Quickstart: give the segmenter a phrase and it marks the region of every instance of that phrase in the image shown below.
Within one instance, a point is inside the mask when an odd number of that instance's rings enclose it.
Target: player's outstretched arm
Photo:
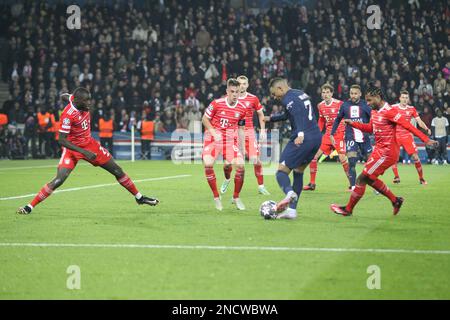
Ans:
[[[430,146],[437,145],[436,141],[432,140],[426,135],[415,127],[408,121],[403,117],[398,112],[393,109],[392,108],[388,114],[390,120],[401,126],[409,131],[420,139],[425,143]]]
[[[420,127],[425,130],[428,134],[429,135],[431,135],[432,132],[431,131],[423,121],[420,117],[421,116],[418,116],[415,118],[419,126]]]
[[[283,113],[279,113],[269,116],[268,118],[268,122],[275,122],[284,121],[288,119],[288,114],[285,112],[281,112]]]
[[[84,149],[75,145],[69,141],[67,139],[67,133],[61,132],[60,130],[59,135],[59,139],[58,141],[61,146],[71,150],[76,151],[86,156],[86,158],[90,160],[94,160],[96,158],[96,154],[90,151]]]
[[[371,119],[369,123],[363,123],[355,121],[353,121],[349,119],[345,119],[344,121],[346,124],[351,126],[364,132],[371,133],[373,133],[373,127],[372,122]]]

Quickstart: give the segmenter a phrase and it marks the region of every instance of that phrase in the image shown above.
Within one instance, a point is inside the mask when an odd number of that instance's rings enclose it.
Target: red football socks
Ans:
[[[415,166],[418,173],[420,179],[422,180],[423,178],[423,171],[422,166],[420,160],[415,160],[417,161],[414,161]]]
[[[131,179],[125,174],[122,178],[118,178],[117,181],[132,194],[135,195],[139,192],[138,191],[135,185]]]
[[[392,166],[392,169],[395,177],[399,177],[399,174],[397,164],[396,164]]]
[[[376,190],[388,198],[391,202],[395,202],[396,201],[396,197],[390,190],[382,180],[376,179],[371,186]]]
[[[317,159],[313,159],[310,164],[310,182],[311,184],[315,184],[315,182],[317,171],[318,166],[317,163]]]
[[[211,167],[205,167],[205,175],[208,183],[212,191],[215,198],[219,198],[219,193],[217,188],[216,179],[215,173],[213,168]]]
[[[31,202],[30,204],[33,208],[38,204],[44,200],[49,196],[52,194],[53,190],[46,184],[39,192]]]
[[[363,196],[365,192],[366,186],[365,184],[363,185],[356,184],[354,189],[351,194],[349,201],[346,207],[346,210],[351,213],[358,202]]]
[[[259,186],[264,184],[262,164],[254,164],[254,172]]]
[[[236,172],[234,180],[235,187],[234,190],[233,198],[239,198],[239,195],[243,185],[244,179],[244,169],[242,169],[240,168],[236,170]]]

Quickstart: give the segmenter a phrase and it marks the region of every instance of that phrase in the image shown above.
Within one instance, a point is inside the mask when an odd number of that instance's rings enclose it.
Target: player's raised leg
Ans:
[[[47,198],[59,187],[63,184],[72,171],[73,170],[68,168],[62,167],[58,167],[56,177],[52,179],[49,183],[45,184],[34,198],[30,203],[24,206],[19,208],[17,211],[18,214],[30,214],[35,206]]]
[[[117,181],[135,197],[137,204],[141,205],[146,204],[152,206],[156,206],[159,202],[159,200],[155,198],[151,198],[143,195],[138,191],[134,183],[130,178],[115,161],[111,158],[108,162],[101,166],[104,169],[116,177]]]
[[[290,199],[288,207],[285,212],[282,213],[277,216],[277,219],[295,219],[297,216],[297,207],[303,188],[303,181],[304,171],[307,166],[306,164],[293,170],[293,183],[292,188],[295,193],[298,197]]]
[[[376,154],[368,160],[362,173],[357,178],[355,187],[352,192],[349,200],[346,206],[342,206],[335,204],[331,204],[331,210],[337,214],[345,216],[352,215],[353,210],[356,205],[363,196],[365,192],[366,186],[368,184],[375,190],[389,199],[393,206],[393,214],[395,215],[398,213],[403,202],[403,198],[395,196],[392,192],[378,177],[384,173],[387,169],[393,165],[398,157],[395,153],[392,158],[389,158]]]

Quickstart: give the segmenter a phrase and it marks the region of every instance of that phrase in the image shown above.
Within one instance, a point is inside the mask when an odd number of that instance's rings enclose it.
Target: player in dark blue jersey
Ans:
[[[278,218],[282,218],[293,219],[297,217],[297,203],[303,188],[303,173],[305,169],[314,157],[321,144],[322,135],[318,126],[309,96],[301,90],[291,89],[285,79],[276,77],[270,81],[270,92],[272,97],[281,101],[284,111],[280,114],[266,117],[266,121],[278,121],[289,120],[292,132],[288,143],[281,154],[280,163],[276,176],[278,184],[286,195],[284,199],[277,204]],[[293,184],[291,185],[289,174],[293,170]]]
[[[359,85],[352,85],[350,89],[350,99],[344,102],[341,106],[332,128],[331,137],[332,143],[334,143],[334,139],[333,135],[335,134],[342,119],[348,119],[359,122],[366,123],[370,122],[371,108],[367,105],[366,101],[361,99],[361,89]],[[369,135],[364,133],[357,129],[347,125],[345,131],[346,153],[349,164],[349,177],[351,185],[349,189],[350,191],[354,188],[356,180],[356,165],[358,158],[358,149],[364,157],[368,157],[372,151],[372,147],[370,142]]]

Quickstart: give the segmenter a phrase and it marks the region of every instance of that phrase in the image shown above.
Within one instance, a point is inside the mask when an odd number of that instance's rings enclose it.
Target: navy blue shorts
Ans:
[[[369,139],[367,139],[363,142],[357,142],[353,140],[346,140],[346,152],[358,152],[358,149],[362,155],[365,156],[369,154],[373,151],[372,146]]]
[[[303,165],[310,163],[319,149],[321,144],[321,135],[319,138],[314,140],[306,141],[299,145],[296,145],[293,141],[289,141],[288,143],[282,152],[280,160],[280,163],[286,166],[291,170]]]

